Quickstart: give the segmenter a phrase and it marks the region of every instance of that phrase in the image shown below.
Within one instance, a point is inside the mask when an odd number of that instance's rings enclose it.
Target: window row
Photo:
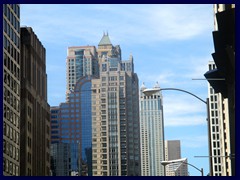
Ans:
[[[61,124],[60,128],[65,129],[69,129],[70,128],[75,129],[73,128],[78,128],[81,126],[78,124],[67,124],[63,123],[65,124]]]
[[[14,80],[14,78],[4,70],[4,83],[14,91],[12,92],[14,92],[18,95],[20,95],[20,87],[16,80]],[[6,93],[10,92],[6,89],[3,89],[7,92]]]
[[[214,110],[211,111],[211,116],[214,117],[218,117],[218,111]]]
[[[19,176],[19,166],[15,164],[7,159],[4,159],[3,164],[3,171],[9,173],[10,175]]]
[[[18,112],[20,111],[20,101],[16,98],[17,97],[13,95],[10,91],[5,88],[4,89],[4,100],[12,107]],[[8,113],[6,112],[4,111],[4,113]],[[6,115],[5,117],[7,117]]]
[[[211,109],[217,109],[218,108],[217,103],[211,103]]]
[[[13,128],[6,123],[4,121],[4,135],[14,142],[15,143],[19,145],[20,143],[20,139],[19,132],[18,132]]]
[[[4,41],[3,39],[4,44],[4,48],[10,55],[19,65],[20,62],[20,54],[17,50],[7,38],[7,37],[4,36]]]
[[[6,67],[14,76],[15,77],[19,80],[20,80],[20,70],[18,66],[17,65],[18,63],[19,65],[19,54],[14,48],[14,52],[16,52],[17,54],[17,58],[16,56],[15,58],[16,54],[14,53],[13,59],[9,58],[11,57],[9,56],[5,53],[4,54],[4,67]],[[13,61],[16,60],[16,62]],[[16,63],[17,61],[17,64]]]
[[[213,101],[217,101],[217,95],[211,95],[210,97],[211,103]]]
[[[5,118],[18,128],[19,128],[20,123],[19,116],[12,111],[9,107],[4,104],[4,118]]]
[[[217,126],[212,126],[212,132],[219,132],[219,127]]]
[[[9,36],[11,40],[19,49],[20,42],[20,38],[19,36],[10,25],[11,24],[7,23],[8,22],[4,19],[3,25],[4,31],[8,36],[8,38]],[[19,23],[15,23],[17,24],[14,26],[19,27]]]
[[[11,8],[8,7],[7,4],[4,4],[3,10],[4,12],[4,14],[14,27],[16,29],[17,29],[18,32],[20,32],[20,23],[18,19],[20,18],[20,12],[19,5],[15,4],[11,4],[10,6]],[[12,13],[11,9],[12,7],[13,11]],[[15,15],[16,13],[16,17]]]
[[[3,144],[3,152],[10,157],[17,161],[19,161],[19,154],[20,156],[19,152],[19,149],[13,145],[9,142],[4,139]]]

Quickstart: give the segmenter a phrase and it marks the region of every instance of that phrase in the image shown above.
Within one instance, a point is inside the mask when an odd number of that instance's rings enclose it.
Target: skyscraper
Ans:
[[[11,175],[16,176],[20,175],[20,69],[21,71],[20,64],[20,8],[19,4],[3,4],[3,57],[4,61],[3,66],[3,73],[4,77],[3,84],[3,176],[9,176]]]
[[[69,94],[68,102],[61,103],[59,107],[51,107],[51,164],[52,174],[55,176],[87,175],[90,176],[92,175],[92,132],[91,95],[91,76],[85,76],[80,78],[77,82],[75,86],[74,91]]]
[[[47,102],[47,85],[46,62],[46,54],[44,46],[41,43],[31,27],[22,27],[21,30],[21,100],[20,104],[21,108],[21,123],[21,131],[20,136],[21,141],[20,162],[20,175],[25,176],[43,176],[50,175],[50,107]]]
[[[117,51],[113,51],[112,46],[108,35],[104,35],[100,42],[98,47],[100,72],[100,78],[92,80],[92,131],[93,169],[93,176],[116,176],[137,175],[141,175],[140,139],[138,93],[138,79],[137,75],[134,71],[133,57],[131,55],[128,61],[121,61],[120,46]]]
[[[168,161],[178,159],[182,158],[181,157],[181,151],[180,140],[166,140],[165,143],[165,160]]]
[[[98,76],[99,72],[97,56],[97,54],[95,46],[72,46],[74,47],[69,47],[68,50],[66,62],[66,75],[67,81],[66,94],[67,99],[69,93],[74,90],[74,87],[76,83],[81,77],[93,75],[94,76]]]
[[[164,176],[164,168],[161,164],[161,161],[164,161],[164,132],[163,111],[162,96],[158,82],[154,88],[147,89],[143,84],[140,90],[140,115],[141,149],[141,172],[143,176]]]
[[[181,158],[181,151],[180,140],[166,140],[165,143],[165,161],[172,161],[175,163],[172,163],[166,166],[166,176],[188,176],[188,171],[187,158]]]

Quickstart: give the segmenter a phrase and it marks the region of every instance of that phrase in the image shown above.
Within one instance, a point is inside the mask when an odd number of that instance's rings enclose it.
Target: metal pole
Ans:
[[[201,168],[201,175],[204,176],[203,168]]]

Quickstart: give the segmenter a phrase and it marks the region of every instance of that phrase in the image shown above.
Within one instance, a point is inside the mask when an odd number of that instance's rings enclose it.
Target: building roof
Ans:
[[[107,32],[106,36],[104,32],[103,36],[98,45],[112,45],[112,44],[109,38],[108,34]]]

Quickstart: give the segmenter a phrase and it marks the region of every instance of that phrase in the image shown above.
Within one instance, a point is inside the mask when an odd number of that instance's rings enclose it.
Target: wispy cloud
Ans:
[[[178,94],[174,93],[176,94],[169,94],[163,98],[164,118],[164,122],[165,126],[191,126],[202,125],[206,125],[207,112],[206,111],[206,105],[193,97],[184,94]]]
[[[87,41],[90,43],[95,43],[102,31],[107,29],[112,35],[112,40],[120,44],[129,42],[145,44],[153,42],[162,42],[168,40],[183,40],[198,36],[211,29],[203,25],[208,21],[212,21],[207,12],[200,15],[205,7],[202,5],[169,5],[163,4],[145,5],[83,5],[85,4],[77,5],[27,5],[27,4],[20,7],[23,9],[22,13],[31,14],[30,16],[23,16],[26,18],[22,19],[22,25],[35,26],[33,23],[37,23],[36,30],[43,40],[52,43],[57,43],[60,41],[67,41],[68,38],[73,37]],[[99,19],[105,19],[105,21],[99,21]],[[78,10],[76,15],[75,10]],[[45,13],[38,13],[43,11]]]

